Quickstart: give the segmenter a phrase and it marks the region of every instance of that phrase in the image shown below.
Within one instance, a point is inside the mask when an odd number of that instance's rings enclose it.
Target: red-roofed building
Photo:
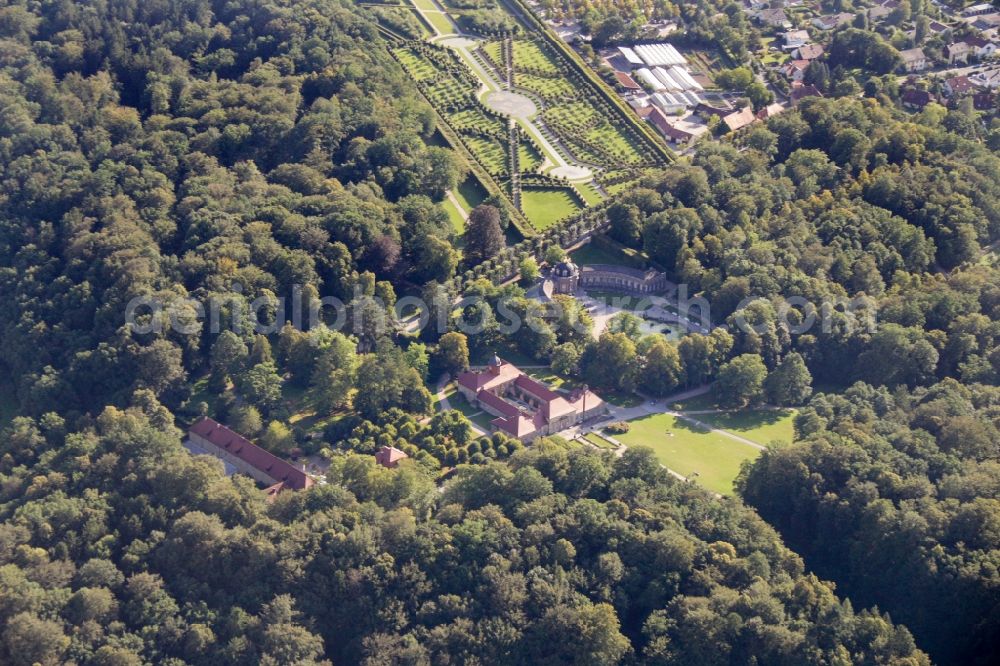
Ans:
[[[792,60],[781,67],[780,72],[791,81],[796,82],[802,81],[806,70],[810,64],[809,60]]]
[[[642,90],[642,86],[635,81],[629,74],[616,71],[614,74],[617,82],[627,91],[638,91]]]
[[[376,463],[390,469],[396,468],[400,461],[409,457],[406,453],[392,446],[382,446],[375,455]]]
[[[579,389],[567,395],[554,391],[544,384],[525,374],[516,367],[495,356],[485,369],[461,373],[457,378],[458,389],[468,401],[495,416],[491,423],[494,429],[525,441],[530,441],[540,436],[555,434],[572,426],[591,416],[604,413],[608,407],[595,393],[585,389]]]
[[[950,97],[967,93],[974,91],[976,88],[967,76],[956,76],[947,79],[944,83],[943,87],[946,95]]]
[[[793,85],[790,92],[789,96],[793,106],[798,104],[803,99],[810,97],[823,97],[822,93],[813,84],[805,84],[803,85]]]
[[[285,489],[301,490],[311,487],[315,482],[304,471],[254,444],[241,435],[208,417],[203,417],[190,426],[188,434],[187,448],[194,453],[209,454],[221,459],[229,470],[247,475],[268,486],[266,491],[269,496],[273,496]]]
[[[916,89],[907,89],[901,94],[900,99],[903,106],[913,109],[922,109],[934,100],[933,96],[927,91]]]
[[[742,109],[727,115],[722,120],[729,132],[737,132],[753,124],[757,119],[751,106],[747,106]]]

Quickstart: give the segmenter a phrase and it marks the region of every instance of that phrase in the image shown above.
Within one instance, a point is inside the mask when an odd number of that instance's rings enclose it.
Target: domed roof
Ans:
[[[579,273],[579,268],[571,261],[567,259],[567,260],[561,262],[554,267],[553,274],[558,277],[571,277]]]

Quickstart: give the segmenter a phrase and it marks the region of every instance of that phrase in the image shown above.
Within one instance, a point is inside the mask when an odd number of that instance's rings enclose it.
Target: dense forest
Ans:
[[[1000,161],[983,140],[995,136],[967,106],[903,115],[877,85],[863,98],[811,99],[730,142],[700,145],[697,156],[646,176],[609,203],[610,236],[704,298],[719,329],[671,343],[643,335],[627,316],[596,341],[577,301],[557,298],[555,317],[535,314],[521,284],[472,280],[467,291],[483,300],[454,313],[444,282],[503,250],[503,213],[486,204],[471,216],[462,254],[440,200],[466,176],[463,162],[434,138],[434,113],[386,50],[371,10],[343,0],[21,1],[0,8],[0,346],[1,398],[17,415],[0,435],[0,662],[14,664],[421,663],[902,664],[962,663],[997,646],[997,455],[1000,277],[989,253],[1000,236]],[[822,385],[796,421],[801,444],[767,454],[740,481],[750,507],[671,479],[646,449],[619,458],[549,440],[528,448],[501,436],[473,441],[465,416],[431,414],[430,381],[495,348],[514,350],[601,388],[662,394],[715,380],[726,403],[802,404]],[[219,462],[185,454],[179,426],[209,407],[195,381],[206,383],[218,415],[278,453],[306,445],[333,458],[325,484],[269,503],[248,478],[226,478]],[[298,299],[304,307],[321,295],[342,298],[361,323],[344,330],[283,328],[273,335],[182,333],[169,326],[143,334],[125,326],[126,305],[140,295],[168,304],[219,298],[227,326],[254,300]],[[402,293],[425,295],[449,328],[458,314],[485,322],[483,335],[397,333],[390,307]],[[347,414],[307,443],[291,427],[282,389],[307,393],[322,412]],[[711,13],[697,7],[698,39],[743,38],[742,12]],[[501,297],[522,318],[544,320],[507,337],[496,324]],[[412,454],[397,471],[376,467],[369,453],[388,442]],[[827,301],[829,325],[792,330]],[[782,301],[793,296],[813,304],[785,314]],[[534,258],[518,256],[522,277],[539,271]],[[439,489],[441,466],[458,467]]]
[[[4,435],[0,513],[0,648],[4,664],[163,664],[465,663],[606,664],[635,659],[649,664],[811,663],[928,664],[908,632],[873,610],[856,613],[779,541],[773,530],[750,510],[671,479],[649,451],[630,452],[620,459],[593,451],[568,454],[555,443],[541,443],[503,463],[464,467],[440,496],[428,472],[417,464],[386,471],[369,456],[338,456],[327,484],[299,494],[283,494],[269,506],[250,480],[229,480],[215,459],[190,457],[182,448],[170,414],[146,391],[139,391],[131,408],[107,408],[84,430],[68,431],[59,418],[17,419]]]
[[[293,284],[349,300],[360,272],[373,271],[383,279],[447,280],[458,261],[450,247],[454,230],[436,204],[464,169],[451,152],[424,142],[433,130],[433,113],[383,48],[370,48],[378,39],[375,26],[348,3],[318,0],[311,2],[136,2],[52,3],[36,14],[17,4],[2,9],[3,99],[0,190],[0,288],[3,292],[2,361],[18,381],[21,409],[34,414],[55,403],[65,410],[99,410],[105,401],[126,399],[135,388],[150,388],[176,406],[184,399],[185,371],[204,362],[211,340],[180,334],[141,339],[122,329],[126,304],[135,295],[150,295],[166,303],[191,296],[204,303],[216,293],[228,298],[237,283],[248,300],[267,295],[290,296]]]
[[[1000,649],[1000,469],[1000,437],[995,424],[1000,412],[1000,391],[995,386],[963,385],[951,380],[924,389],[893,392],[858,383],[842,395],[817,395],[796,419],[802,444],[766,453],[740,480],[742,496],[773,524],[818,573],[839,580],[838,590],[864,606],[876,603],[923,638],[923,645],[944,663],[989,663]]]

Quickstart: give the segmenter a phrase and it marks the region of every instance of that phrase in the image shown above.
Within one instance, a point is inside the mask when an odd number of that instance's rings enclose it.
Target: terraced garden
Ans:
[[[575,91],[572,85],[564,79],[553,77],[543,77],[519,72],[515,72],[515,86],[535,93],[543,99],[548,100],[571,97],[575,95]]]
[[[597,205],[608,195],[605,186],[587,180],[611,169],[631,171],[646,165],[662,164],[665,154],[640,127],[631,126],[597,79],[577,63],[574,55],[529,24],[532,17],[520,15],[525,31],[503,38],[484,39],[463,33],[455,37],[435,38],[430,42],[399,40],[394,54],[444,120],[448,130],[441,129],[442,135],[472,162],[473,171],[491,195],[501,195],[520,212],[511,212],[520,221],[515,225],[526,235],[545,229],[591,205]],[[448,18],[432,0],[410,0],[427,21]],[[458,228],[465,206],[452,200],[449,214]],[[565,178],[575,184],[567,188]]]
[[[475,157],[489,172],[492,176],[502,179],[508,176],[506,149],[503,144],[498,140],[488,137],[471,135],[464,137],[466,144]]]
[[[582,209],[572,192],[567,188],[548,187],[544,188],[531,188],[525,187],[522,192],[522,205],[525,213],[539,229],[544,230],[564,218],[575,214]]]
[[[537,42],[526,39],[514,39],[512,45],[513,62],[515,70],[523,71],[541,75],[558,76],[563,75],[563,70],[559,67],[557,59],[542,49]]]

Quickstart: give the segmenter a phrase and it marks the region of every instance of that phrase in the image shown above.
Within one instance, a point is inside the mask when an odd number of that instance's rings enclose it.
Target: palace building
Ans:
[[[457,377],[458,389],[470,404],[477,405],[496,417],[491,422],[492,428],[527,442],[540,436],[551,435],[577,424],[589,417],[605,413],[608,407],[597,395],[584,387],[565,395],[555,392],[542,383],[531,378],[515,366],[495,356],[485,369],[465,372]]]
[[[665,273],[651,269],[643,270],[623,266],[596,264],[580,267],[568,260],[555,265],[550,274],[550,278],[553,284],[553,292],[557,294],[574,294],[579,288],[626,292],[640,294],[652,294],[666,290],[668,283]]]

